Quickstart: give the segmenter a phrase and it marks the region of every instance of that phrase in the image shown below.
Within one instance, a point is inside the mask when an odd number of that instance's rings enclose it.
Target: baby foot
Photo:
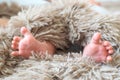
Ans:
[[[22,27],[21,30],[21,34],[24,35],[24,36],[23,40],[21,37],[17,36],[14,37],[12,43],[11,47],[16,50],[18,51],[13,51],[11,54],[11,55],[16,56],[21,56],[25,58],[29,58],[30,54],[31,56],[31,51],[39,52],[43,53],[47,53],[45,52],[48,51],[48,53],[53,54],[55,51],[55,47],[50,43],[45,41],[41,42],[35,39],[31,33],[30,34],[30,30],[29,32],[25,27]]]
[[[97,62],[106,62],[107,61],[108,62],[112,60],[112,57],[110,55],[114,53],[112,52],[114,52],[112,47],[108,41],[102,41],[101,38],[101,34],[99,33],[98,33],[94,34],[94,36],[92,38],[91,42],[85,47],[83,52],[83,56],[88,57],[94,58],[92,59],[95,60]]]

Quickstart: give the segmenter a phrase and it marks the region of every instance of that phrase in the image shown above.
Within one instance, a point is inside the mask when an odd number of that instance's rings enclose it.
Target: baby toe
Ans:
[[[14,49],[18,49],[18,45],[14,45],[16,44],[10,46]]]
[[[109,55],[110,54],[113,54],[114,52],[114,50],[108,50]]]
[[[113,54],[114,52],[113,48],[110,44],[109,46],[106,46],[106,50],[108,51],[108,54]]]
[[[108,41],[104,41],[103,44],[106,48],[107,47],[111,45],[110,44]]]
[[[106,60],[107,62],[111,62],[113,60],[111,56],[107,56]]]
[[[111,45],[108,41],[104,41],[103,44],[106,49],[107,50],[109,54],[113,54],[114,51],[112,46]]]
[[[19,56],[19,51],[14,51],[10,54],[13,56]]]
[[[19,42],[21,39],[20,37],[16,36],[13,38],[13,41]]]
[[[113,47],[111,46],[107,46],[106,49],[109,50],[113,50]]]
[[[92,38],[91,43],[98,44],[100,44],[101,40],[101,34],[99,33],[95,33]]]
[[[18,49],[18,43],[16,41],[12,41],[12,43],[11,47],[14,49]]]

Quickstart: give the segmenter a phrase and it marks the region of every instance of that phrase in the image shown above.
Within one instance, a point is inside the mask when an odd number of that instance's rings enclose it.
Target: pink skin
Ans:
[[[97,62],[107,62],[105,61],[110,62],[112,59],[113,58],[109,55],[113,54],[114,50],[113,52],[113,48],[108,41],[102,41],[101,38],[101,34],[99,33],[98,33],[94,34],[94,36],[92,38],[91,42],[85,47],[83,52],[83,56],[91,57],[92,58]]]
[[[21,56],[25,58],[29,58],[30,54],[31,56],[31,51],[39,52],[43,54],[47,52],[50,54],[56,53],[55,52],[55,46],[49,42],[45,41],[42,41],[42,42],[35,39],[31,33],[30,34],[30,30],[29,32],[25,27],[22,27],[21,30],[21,34],[25,36],[24,37],[23,40],[21,37],[17,36],[14,37],[12,43],[11,47],[16,50],[19,50],[17,51],[13,51],[11,54],[11,55],[16,56]]]
[[[49,54],[54,54],[55,52],[55,46],[51,44],[51,43],[47,41],[41,42],[35,39],[31,33],[24,27],[22,27],[21,30],[21,34],[24,35],[24,38],[21,38],[17,36],[13,38],[12,45],[11,45],[13,49],[17,50],[19,51],[13,51],[11,54],[11,55],[16,56],[21,56],[25,58],[29,58],[30,54],[31,56],[31,51],[33,51],[42,52],[43,54],[46,53],[47,50]],[[112,60],[111,56],[108,56],[113,53],[113,49],[111,45],[110,45],[108,41],[101,41],[101,35],[100,33],[96,33],[92,38],[91,42],[85,47],[83,54],[83,56],[91,57],[97,62],[111,61]]]

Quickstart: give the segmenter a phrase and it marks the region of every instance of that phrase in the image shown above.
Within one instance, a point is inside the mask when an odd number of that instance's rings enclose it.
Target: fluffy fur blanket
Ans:
[[[59,0],[45,6],[42,6],[30,8],[21,12],[16,16],[12,17],[8,25],[7,29],[1,28],[0,29],[0,74],[1,80],[68,80],[66,79],[73,80],[120,80],[120,67],[119,40],[120,40],[119,36],[119,32],[120,28],[119,29],[120,21],[119,16],[114,15],[110,16],[102,15],[102,16],[95,12],[90,10],[90,5],[85,2],[86,1],[74,0]],[[102,33],[103,35],[103,39],[108,40],[111,42],[114,47],[115,51],[116,50],[114,55],[113,56],[113,61],[110,63],[98,64],[94,63],[91,59],[82,57],[82,52],[76,53],[57,54],[53,56],[48,55],[44,58],[42,58],[36,55],[31,56],[31,58],[27,60],[23,60],[20,56],[20,58],[16,58],[12,57],[9,55],[12,50],[10,46],[12,38],[16,35],[20,35],[18,31],[21,26],[25,26],[29,28],[31,32],[36,31],[36,33],[33,33],[38,40],[42,38],[42,39],[49,40],[57,47],[61,49],[62,49],[67,46],[67,40],[62,41],[61,43],[62,38],[57,38],[58,41],[54,40],[53,39],[52,37],[46,38],[47,34],[46,33],[43,38],[42,33],[38,35],[38,31],[33,27],[41,27],[54,26],[54,28],[63,26],[64,27],[58,29],[59,33],[59,29],[63,29],[67,26],[63,19],[67,22],[69,22],[69,27],[70,33],[68,34],[69,36],[69,40],[74,43],[77,39],[82,39],[86,40],[82,42],[81,45],[85,45],[90,39],[93,33],[93,27],[95,32],[98,31]],[[79,36],[78,32],[84,33],[88,37],[82,38],[83,33]],[[45,32],[48,31],[49,27],[45,28]],[[68,33],[65,33],[60,36],[62,36]],[[80,26],[80,29],[76,28]],[[90,31],[87,31],[89,27]]]
[[[120,55],[114,55],[113,60],[114,58],[113,62],[104,64],[97,64],[95,63],[91,60],[86,58],[82,58],[80,53],[69,53],[66,55],[54,55],[53,57],[49,56],[43,59],[41,58],[36,58],[32,57],[28,60],[25,60],[19,63],[14,70],[15,72],[11,75],[7,76],[1,79],[4,80],[119,80],[120,78]]]

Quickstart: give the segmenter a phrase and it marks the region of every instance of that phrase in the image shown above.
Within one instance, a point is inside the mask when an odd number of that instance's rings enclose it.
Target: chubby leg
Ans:
[[[97,62],[106,62],[107,61],[108,62],[112,60],[112,57],[110,55],[114,53],[112,52],[114,52],[112,47],[108,41],[102,41],[101,38],[101,34],[99,33],[98,33],[94,34],[94,36],[92,38],[91,42],[84,48],[83,52],[83,56],[87,57],[91,57],[92,58]]]
[[[29,32],[25,27],[22,27],[21,30],[21,34],[24,35],[24,38],[23,38],[16,36],[14,37],[12,43],[11,47],[17,51],[13,51],[11,54],[11,55],[16,56],[21,56],[25,58],[29,58],[30,54],[31,56],[31,51],[39,52],[43,54],[47,52],[46,51],[50,54],[51,54],[55,53],[55,49],[54,45],[47,41],[42,41],[42,42],[35,39],[31,33],[30,34],[30,30]]]

